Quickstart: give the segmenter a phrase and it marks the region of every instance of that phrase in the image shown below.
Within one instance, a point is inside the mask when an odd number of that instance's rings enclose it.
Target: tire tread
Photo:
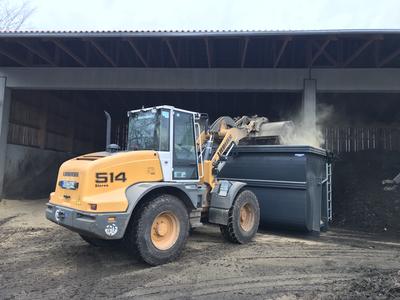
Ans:
[[[246,192],[247,193],[251,195],[251,196],[255,201],[257,205],[256,206],[256,212],[257,216],[256,223],[257,228],[258,228],[259,220],[259,211],[260,211],[257,198],[254,193],[249,190],[244,189],[246,190],[241,191],[236,197],[230,209],[229,210],[228,217],[228,221],[227,225],[220,225],[220,230],[223,237],[228,241],[233,243],[242,244],[247,242],[247,240],[241,237],[241,234],[235,230],[235,222],[237,222],[238,221],[234,219],[234,211],[237,207],[237,202],[240,197],[245,197]]]
[[[145,231],[146,221],[145,216],[152,211],[156,209],[160,206],[167,203],[174,202],[178,205],[182,205],[182,207],[186,210],[185,205],[176,197],[172,195],[168,194],[159,194],[154,196],[151,200],[140,206],[132,216],[133,220],[129,230],[127,239],[129,247],[133,254],[138,257],[145,262],[151,265],[157,265],[169,262],[175,260],[181,253],[183,247],[181,247],[176,251],[173,252],[167,259],[155,258],[150,254],[148,252],[146,248],[143,244],[139,242],[139,233]],[[188,235],[189,223],[189,219],[187,216],[187,229],[183,239],[181,242],[183,246],[186,243]],[[181,229],[185,231],[185,228]]]

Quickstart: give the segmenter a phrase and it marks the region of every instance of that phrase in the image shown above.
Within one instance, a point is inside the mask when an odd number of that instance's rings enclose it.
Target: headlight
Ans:
[[[63,181],[59,181],[58,185],[62,188],[65,189],[70,190],[74,190],[78,189],[79,183],[74,181],[69,181],[61,180]]]

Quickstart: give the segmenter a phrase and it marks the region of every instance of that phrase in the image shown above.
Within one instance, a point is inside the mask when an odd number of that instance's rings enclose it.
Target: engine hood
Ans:
[[[128,151],[115,153],[103,152],[98,152],[82,155],[64,162],[60,167],[55,192],[50,195],[50,202],[56,204],[84,211],[97,212],[117,212],[126,211],[128,204],[125,194],[126,188],[138,182],[151,182],[163,180],[162,171],[158,153],[154,151]]]

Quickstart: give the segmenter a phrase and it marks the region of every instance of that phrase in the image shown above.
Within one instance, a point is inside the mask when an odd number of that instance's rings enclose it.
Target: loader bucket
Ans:
[[[294,135],[294,129],[295,129],[293,121],[282,121],[280,122],[272,122],[262,123],[257,129],[250,132],[247,139],[254,141],[250,144],[288,144],[293,139]]]

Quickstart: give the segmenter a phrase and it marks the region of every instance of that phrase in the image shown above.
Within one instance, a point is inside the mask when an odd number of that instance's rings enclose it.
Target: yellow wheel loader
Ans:
[[[216,175],[223,165],[233,147],[242,139],[246,137],[249,141],[265,138],[277,137],[275,125],[264,118],[248,118],[235,121],[228,117],[219,118],[209,129],[207,115],[175,108],[169,105],[129,111],[127,150],[117,151],[118,147],[110,145],[107,151],[83,155],[67,161],[60,167],[55,191],[51,194],[46,210],[46,218],[79,234],[88,243],[97,246],[106,246],[123,242],[126,247],[141,259],[151,265],[159,265],[176,259],[183,249],[190,229],[208,223],[219,225],[223,236],[229,241],[240,244],[249,242],[255,235],[258,229],[260,214],[258,200],[254,193],[247,189],[245,183],[235,181],[217,180]],[[274,127],[272,134],[268,134],[268,125]]]

